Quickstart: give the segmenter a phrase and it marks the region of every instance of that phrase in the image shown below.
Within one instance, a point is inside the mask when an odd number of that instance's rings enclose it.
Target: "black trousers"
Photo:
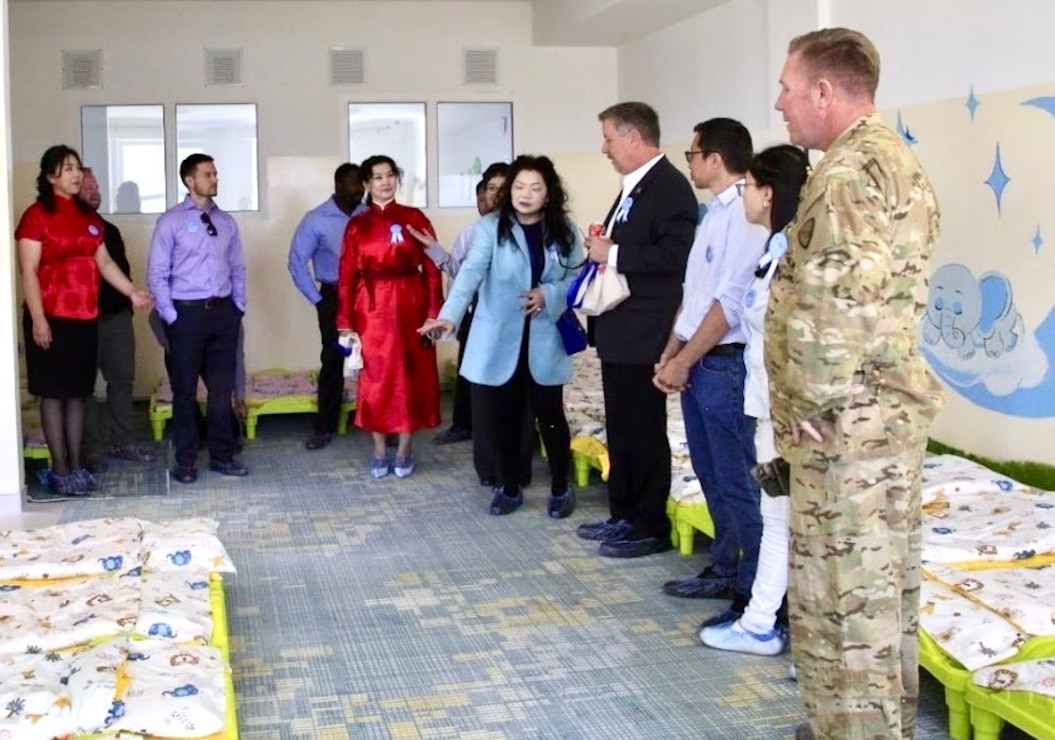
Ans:
[[[652,384],[654,369],[652,365],[602,363],[602,376],[610,469],[607,485],[611,518],[632,522],[635,533],[645,536],[669,537],[670,523],[666,513],[666,502],[671,488],[671,454],[667,433],[666,396]]]
[[[458,372],[456,379],[454,394],[451,427],[471,431],[473,427],[471,383]],[[459,341],[459,346],[457,360],[457,367],[459,371],[463,360],[468,337],[472,322],[473,313],[466,313],[458,332],[457,337]]]
[[[211,460],[222,462],[231,460],[235,451],[234,423],[232,403],[238,335],[242,314],[229,297],[209,307],[177,304],[178,319],[167,328],[170,343],[169,370],[173,394],[173,437],[176,461],[180,466],[193,466],[196,461],[199,442],[199,430],[196,422],[197,386],[200,376],[208,391],[206,413],[207,441]]]
[[[336,325],[338,305],[337,288],[335,284],[321,283],[319,289],[322,298],[316,305],[321,343],[320,361],[321,365],[317,382],[317,413],[314,420],[313,428],[316,435],[333,434],[337,428],[343,396],[344,383],[343,370],[344,357],[337,347],[338,335]]]
[[[478,436],[493,440],[497,465],[497,482],[508,490],[518,489],[523,478],[524,423],[526,406],[529,399],[533,413],[539,422],[539,429],[546,448],[551,477],[551,491],[560,495],[567,491],[570,465],[570,434],[564,411],[562,385],[540,385],[532,378],[527,361],[527,330],[525,334],[517,366],[510,380],[501,386],[473,385],[474,399],[474,410],[478,410],[477,421],[481,423],[474,433],[474,441]]]

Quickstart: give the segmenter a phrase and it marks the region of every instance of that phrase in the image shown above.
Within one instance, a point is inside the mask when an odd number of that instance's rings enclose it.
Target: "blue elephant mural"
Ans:
[[[1006,276],[996,271],[989,271],[978,277],[964,264],[946,263],[937,269],[931,280],[926,314],[920,328],[922,350],[936,374],[960,394],[980,406],[1013,416],[1040,418],[1055,416],[1055,374],[1050,372],[1050,358],[1055,347],[1055,311],[1034,331],[1030,332],[1014,301],[1012,285]]]

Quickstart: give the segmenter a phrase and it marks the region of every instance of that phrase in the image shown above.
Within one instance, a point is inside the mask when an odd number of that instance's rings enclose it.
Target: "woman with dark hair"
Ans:
[[[152,303],[149,293],[135,287],[111,258],[104,244],[104,225],[92,207],[77,197],[82,183],[81,159],[74,149],[61,145],[49,148],[42,157],[37,182],[38,198],[23,214],[15,233],[24,299],[23,324],[29,392],[41,399],[42,426],[53,464],[44,479],[53,492],[62,495],[83,495],[99,488],[96,480],[82,465],[81,456],[86,400],[94,391],[97,368],[97,324],[100,275],[141,309]]]
[[[769,287],[787,247],[785,229],[796,213],[800,191],[808,174],[808,158],[803,150],[789,144],[767,148],[752,159],[741,187],[747,221],[767,227],[771,233],[753,282],[744,295],[743,323],[747,339],[745,354],[746,374],[744,412],[756,419],[755,440],[757,462],[764,467],[778,459],[770,411],[768,382],[763,359],[763,326],[769,295]],[[763,655],[778,655],[786,646],[786,616],[782,625],[777,620],[788,584],[789,500],[787,495],[773,495],[765,484],[760,506],[763,526],[759,560],[749,602],[743,612],[729,610],[706,621],[698,633],[704,644],[717,649]]]
[[[363,364],[358,380],[356,425],[373,433],[373,447],[369,470],[373,478],[383,478],[392,470],[400,479],[411,475],[415,466],[412,448],[412,434],[416,429],[437,427],[440,422],[438,371],[434,346],[423,343],[415,330],[428,318],[435,317],[442,302],[442,276],[425,252],[425,246],[411,234],[411,227],[421,233],[435,233],[431,224],[421,210],[394,201],[402,173],[392,158],[378,154],[365,160],[359,169],[367,191],[367,210],[347,223],[339,269],[337,331],[343,337],[355,332],[360,336]],[[387,460],[386,436],[397,433],[399,441],[394,461]]]
[[[547,452],[552,484],[546,511],[553,518],[564,518],[574,510],[575,496],[568,480],[570,462],[569,431],[563,408],[563,385],[570,380],[572,367],[555,323],[567,307],[566,293],[576,271],[583,261],[582,236],[567,216],[567,195],[550,159],[523,155],[514,160],[499,196],[498,209],[474,224],[469,251],[437,319],[426,322],[419,330],[425,337],[452,331],[460,323],[475,292],[480,295],[460,372],[472,383],[473,403],[485,428],[473,431],[495,440],[498,469],[490,513],[497,516],[512,513],[523,503],[519,463],[524,405],[529,396]]]

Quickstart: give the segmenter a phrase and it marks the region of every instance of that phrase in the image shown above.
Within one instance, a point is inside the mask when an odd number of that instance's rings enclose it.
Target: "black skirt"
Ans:
[[[46,316],[52,335],[52,344],[46,351],[34,341],[32,331],[32,319],[27,308],[23,310],[23,338],[26,354],[28,389],[32,396],[57,399],[85,398],[93,394],[96,380],[98,343],[97,319],[84,320],[68,319]]]

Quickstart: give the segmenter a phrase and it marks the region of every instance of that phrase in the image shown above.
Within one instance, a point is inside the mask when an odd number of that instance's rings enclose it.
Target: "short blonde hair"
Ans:
[[[810,32],[793,38],[789,45],[788,54],[798,54],[813,77],[826,77],[847,92],[856,95],[867,95],[873,99],[879,83],[880,67],[879,53],[873,43],[860,32],[844,28],[829,28]]]

